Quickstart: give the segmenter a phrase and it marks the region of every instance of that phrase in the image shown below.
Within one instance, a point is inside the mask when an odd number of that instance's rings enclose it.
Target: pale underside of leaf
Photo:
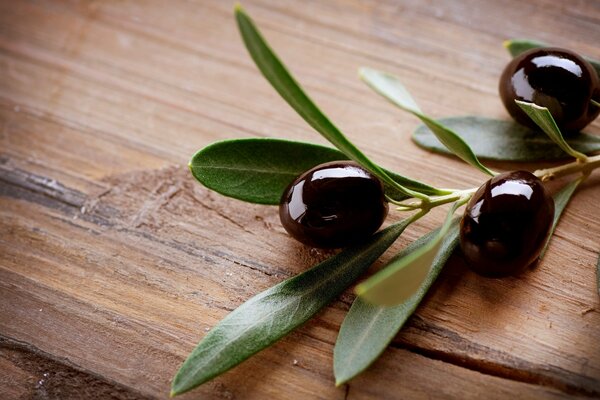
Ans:
[[[333,256],[307,271],[283,282],[259,294],[247,301],[232,312],[210,331],[187,358],[174,378],[172,385],[172,395],[184,393],[228,370],[259,351],[269,346],[291,331],[305,322],[319,310],[333,300],[388,249],[412,220],[406,219],[387,228],[376,234],[364,244],[349,248]]]
[[[412,114],[421,120],[435,135],[442,144],[451,152],[464,161],[488,175],[496,174],[483,165],[466,142],[457,134],[450,129],[422,113],[420,109],[408,91],[396,77],[390,74],[369,68],[361,68],[359,74],[362,80],[376,92],[401,109]]]
[[[585,159],[586,157],[584,154],[575,150],[565,141],[563,136],[548,108],[537,105],[533,103],[525,102],[516,100],[517,105],[537,124],[548,137],[552,140],[566,153],[578,159]]]
[[[433,261],[438,253],[444,237],[452,222],[452,216],[458,207],[463,204],[463,200],[452,204],[445,221],[436,237],[420,248],[401,258],[394,259],[381,270],[357,286],[355,291],[365,301],[375,305],[394,306],[403,302],[415,294],[425,280],[431,269]]]
[[[434,261],[430,272],[415,294],[401,304],[391,307],[373,305],[357,297],[342,324],[334,350],[334,372],[338,386],[348,381],[363,371],[378,358],[415,310],[439,274],[458,243],[459,229],[459,220],[457,217],[453,222],[444,238],[439,252]],[[429,233],[412,243],[394,258],[401,258],[417,250],[436,238],[440,229]]]
[[[460,116],[439,119],[440,123],[451,128],[469,144],[477,156],[484,159],[511,161],[521,161],[557,160],[569,157],[547,135],[543,135],[526,127],[511,121],[475,116]],[[444,154],[452,154],[439,141],[426,125],[420,125],[413,134],[413,141],[418,145],[428,150]],[[600,151],[600,137],[581,133],[568,138],[567,143],[576,150],[587,154]]]

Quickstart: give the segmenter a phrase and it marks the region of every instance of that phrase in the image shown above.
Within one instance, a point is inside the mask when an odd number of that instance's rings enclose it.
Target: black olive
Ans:
[[[381,226],[388,212],[388,205],[385,199],[382,183],[372,174],[354,162],[348,161],[335,161],[316,166],[298,177],[288,186],[281,198],[279,212],[282,225],[290,235],[301,242],[314,247],[329,248],[343,247],[363,240],[371,235]]]
[[[574,133],[579,131],[600,114],[600,108],[589,101],[593,98],[597,101],[600,97],[600,87],[598,75],[591,64],[580,56],[571,51],[557,48],[540,48],[527,51],[514,58],[505,68],[500,78],[499,87],[500,96],[509,114],[518,122],[534,129],[539,130],[537,126],[514,101],[515,99],[534,103],[548,108],[563,133]]]
[[[470,268],[481,275],[499,277],[517,273],[537,260],[551,229],[554,213],[554,202],[542,183],[535,175],[525,171],[516,171],[500,174],[489,180],[477,190],[469,202],[461,222],[460,237],[461,249]]]

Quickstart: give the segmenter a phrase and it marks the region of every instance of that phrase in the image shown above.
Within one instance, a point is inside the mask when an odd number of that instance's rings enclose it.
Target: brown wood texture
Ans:
[[[211,192],[192,180],[185,163],[197,149],[222,138],[276,137],[325,143],[271,89],[252,63],[239,38],[230,1],[3,1],[0,7],[0,398],[167,398],[172,376],[191,349],[219,320],[249,297],[327,257],[328,253],[304,247],[288,237],[279,224],[276,208],[242,203]],[[546,256],[536,269],[515,279],[484,279],[470,272],[455,255],[422,305],[388,350],[368,371],[344,387],[334,387],[332,353],[337,331],[353,298],[350,291],[294,333],[222,376],[181,397],[190,399],[573,398],[600,398],[600,308],[594,269],[600,248],[600,177],[597,172],[584,184],[565,213]],[[572,49],[600,60],[600,3],[596,1],[511,0],[403,1],[283,1],[251,0],[243,3],[278,53],[321,107],[358,146],[380,163],[403,174],[444,187],[474,187],[485,179],[479,172],[452,158],[429,154],[413,145],[408,137],[419,121],[389,106],[356,78],[359,66],[379,67],[400,76],[425,111],[434,116],[473,114],[507,118],[497,95],[497,78],[508,59],[501,42],[510,37],[530,37]],[[437,225],[444,212],[436,211],[407,230],[394,247],[395,251]],[[495,163],[492,167],[503,170],[536,166]],[[597,121],[587,131],[600,135]]]

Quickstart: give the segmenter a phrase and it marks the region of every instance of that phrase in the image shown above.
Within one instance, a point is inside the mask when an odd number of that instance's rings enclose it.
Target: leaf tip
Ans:
[[[173,389],[172,389],[169,394],[169,397],[172,398],[178,395],[178,393]]]
[[[236,1],[234,5],[234,11],[236,14],[243,13],[244,13],[244,10],[240,2],[238,1]]]
[[[546,109],[546,107],[543,107],[536,104],[536,103],[525,101],[515,99],[514,102],[522,108],[526,108],[529,107],[541,110]]]
[[[502,44],[505,49],[509,49],[513,41],[508,39],[502,42]]]
[[[365,285],[361,283],[355,287],[354,291],[357,296],[361,296],[361,298],[366,291]]]
[[[360,79],[366,82],[367,82],[368,78],[368,75],[374,71],[372,68],[366,67],[359,67],[358,71],[358,75]]]

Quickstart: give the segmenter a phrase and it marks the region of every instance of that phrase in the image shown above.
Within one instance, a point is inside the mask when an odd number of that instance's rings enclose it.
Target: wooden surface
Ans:
[[[250,205],[214,194],[192,180],[185,163],[198,148],[220,139],[259,136],[323,142],[276,94],[260,75],[242,46],[228,1],[1,1],[0,15],[0,398],[167,398],[172,375],[202,336],[231,310],[256,293],[312,265],[328,255],[296,243],[280,228],[276,208]],[[495,280],[476,277],[456,254],[422,306],[378,362],[348,385],[335,389],[332,371],[332,353],[337,331],[353,298],[350,291],[297,331],[226,374],[182,397],[190,399],[573,398],[600,398],[600,302],[596,291],[594,268],[600,246],[600,173],[596,173],[581,189],[564,215],[545,260],[533,271],[518,278]],[[596,1],[512,0],[488,1],[251,1],[243,2],[271,43],[312,96],[349,137],[378,162],[403,174],[444,187],[473,187],[484,181],[483,175],[454,159],[430,154],[411,144],[409,134],[419,123],[373,94],[357,79],[356,68],[365,65],[387,70],[401,77],[426,112],[434,116],[475,114],[507,118],[496,93],[497,79],[508,58],[500,43],[509,37],[529,37],[567,47],[600,59],[600,3]],[[435,212],[408,229],[395,247],[396,251],[436,225],[443,212]],[[495,163],[497,169],[536,168]],[[587,131],[600,135],[600,123],[596,122]]]

